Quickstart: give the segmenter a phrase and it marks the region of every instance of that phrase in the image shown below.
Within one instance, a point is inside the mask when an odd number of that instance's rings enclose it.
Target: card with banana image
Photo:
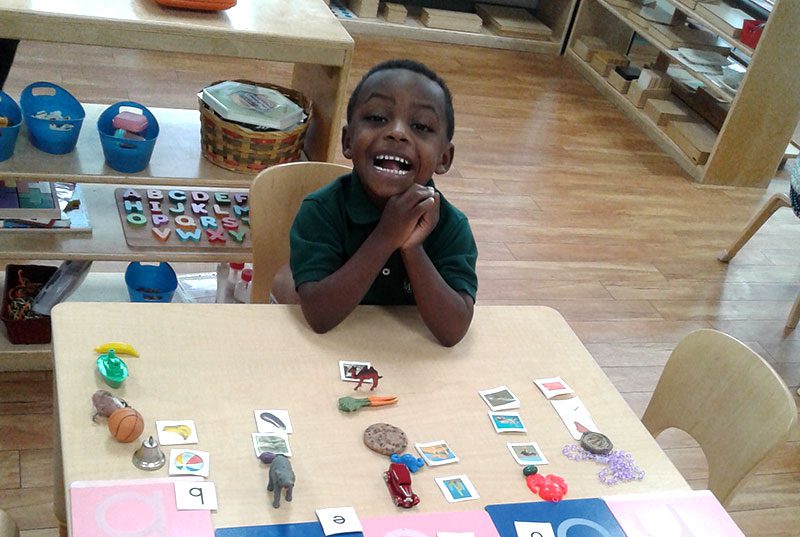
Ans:
[[[156,425],[158,440],[161,445],[173,445],[198,444],[198,437],[194,420],[157,420]]]

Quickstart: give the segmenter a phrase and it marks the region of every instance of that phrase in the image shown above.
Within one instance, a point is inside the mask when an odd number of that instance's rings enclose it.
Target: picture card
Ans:
[[[325,508],[316,510],[316,514],[325,536],[335,535],[345,533],[359,533],[363,531],[361,523],[353,507],[337,507],[335,508]]]
[[[164,445],[175,445],[198,444],[198,436],[194,420],[156,420],[156,426],[159,444]]]
[[[529,522],[515,521],[514,524],[517,537],[556,537],[552,525],[548,522]]]
[[[575,440],[580,440],[581,436],[586,432],[600,432],[580,398],[576,396],[568,399],[555,399],[549,400],[562,420],[570,433]]]
[[[519,414],[515,412],[495,412],[489,411],[488,415],[494,428],[497,433],[512,433],[519,432],[523,433],[527,431],[525,426]]]
[[[533,464],[537,465],[548,464],[547,460],[536,442],[523,442],[519,443],[506,443],[513,457],[517,463],[524,466]]]
[[[553,378],[533,379],[533,381],[542,392],[547,399],[551,399],[556,396],[575,393],[574,392],[561,377],[551,377]]]
[[[361,369],[373,366],[370,362],[348,361],[339,360],[339,371],[341,380],[351,382],[358,382],[361,380],[355,377],[355,376]],[[366,384],[371,384],[373,380],[368,379],[363,381]]]
[[[436,466],[458,462],[458,458],[445,441],[441,440],[439,441],[424,443],[417,443],[415,446],[420,455],[429,466]]]
[[[479,391],[479,394],[492,411],[497,411],[507,410],[521,407],[520,406],[520,401],[511,391],[507,386],[503,385],[498,387]]]
[[[209,481],[175,481],[175,493],[177,508],[179,510],[217,510],[218,506],[215,484]]]
[[[264,452],[270,452],[276,455],[281,454],[291,458],[291,451],[287,434],[281,431],[276,431],[268,433],[252,433],[252,440],[257,458]]]
[[[466,475],[455,475],[453,476],[435,478],[438,485],[447,500],[452,503],[480,498],[474,486]]]
[[[183,448],[181,449],[171,449],[170,454],[169,475],[196,475],[208,477],[210,468],[210,453],[203,451]]]
[[[267,433],[277,431],[281,431],[289,434],[293,433],[291,421],[287,410],[268,409],[266,410],[255,410],[254,414],[256,422],[257,431],[261,433]]]

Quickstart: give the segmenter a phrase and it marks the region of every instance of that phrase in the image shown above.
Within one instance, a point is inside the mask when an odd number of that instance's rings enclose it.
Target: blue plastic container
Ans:
[[[128,265],[125,274],[125,279],[131,302],[171,302],[178,283],[176,275],[171,265],[165,262],[155,265],[143,265],[138,262],[133,262]]]
[[[44,82],[35,82],[26,87],[23,91],[20,98],[20,104],[30,140],[33,145],[42,151],[53,154],[63,154],[71,152],[76,146],[85,114],[85,110],[78,100],[66,90],[55,84]],[[33,116],[42,111],[48,113],[60,111],[62,116],[71,118],[67,120],[39,119]]]
[[[0,127],[0,162],[4,161],[10,158],[13,154],[21,123],[22,114],[19,106],[9,95],[4,92],[0,91],[0,116],[5,116],[8,120],[8,126],[4,127]]]
[[[116,103],[108,107],[99,117],[97,125],[103,150],[107,164],[115,170],[125,173],[135,173],[141,171],[147,167],[159,132],[159,125],[154,115],[144,106],[135,102],[126,101]],[[145,139],[141,141],[114,137],[116,130],[112,124],[113,118],[126,108],[130,111],[138,110],[148,119],[148,125],[145,130],[137,134]]]

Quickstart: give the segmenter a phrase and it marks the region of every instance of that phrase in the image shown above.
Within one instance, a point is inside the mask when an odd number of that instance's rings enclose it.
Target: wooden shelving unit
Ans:
[[[579,0],[542,0],[535,13],[536,17],[553,30],[552,36],[546,40],[501,36],[484,25],[481,33],[475,33],[429,28],[420,21],[418,10],[409,5],[409,14],[404,25],[387,22],[379,13],[378,18],[340,18],[341,23],[351,33],[455,44],[554,54],[560,54],[566,39],[569,25]],[[402,3],[402,0],[395,0],[395,3]]]
[[[304,148],[311,160],[330,161],[339,152],[339,121],[345,105],[354,41],[320,0],[294,0],[289,4],[283,0],[241,0],[223,14],[164,9],[152,0],[84,0],[80,2],[39,2],[35,0],[14,0],[0,5],[0,37],[9,38],[212,55],[233,58],[251,58],[292,64],[292,87],[310,98],[315,105]],[[70,181],[81,184],[92,227],[92,233],[16,231],[0,231],[0,257],[3,261],[76,259],[142,261],[200,261],[249,260],[252,254],[246,249],[216,249],[203,252],[170,248],[129,248],[126,243],[114,199],[114,188],[129,185],[191,189],[197,187],[248,188],[255,174],[237,174],[215,166],[201,156],[199,111],[191,110],[153,109],[161,129],[150,164],[144,171],[127,176],[105,166],[96,124],[102,105],[84,105],[87,112],[76,150],[68,155],[48,155],[32,147],[21,131],[13,158],[0,164],[0,179]],[[0,334],[0,370],[49,368],[49,346],[12,345]],[[109,289],[91,289],[95,276],[77,291],[107,298]]]
[[[800,25],[800,2],[782,0],[775,6],[755,52],[736,39],[724,35],[714,24],[676,0],[668,1],[689,18],[712,30],[722,39],[734,47],[752,54],[748,71],[734,96],[706,76],[694,70],[677,52],[664,46],[652,35],[652,31],[628,18],[624,8],[618,8],[603,0],[583,0],[578,9],[566,56],[594,86],[633,120],[691,176],[698,182],[722,185],[765,187],[775,175],[779,165],[786,155],[792,134],[800,118],[800,38],[797,29]],[[649,118],[614,89],[573,51],[574,43],[583,36],[590,35],[602,39],[611,50],[625,54],[634,32],[648,41],[672,62],[680,64],[700,80],[713,95],[731,101],[731,108],[723,124],[707,162],[701,166],[695,165],[669,137],[663,129],[655,125]]]

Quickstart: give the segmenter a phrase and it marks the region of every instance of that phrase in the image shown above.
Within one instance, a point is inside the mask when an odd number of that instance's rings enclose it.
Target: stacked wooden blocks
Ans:
[[[549,39],[553,31],[525,9],[519,8],[479,3],[475,6],[478,14],[483,20],[484,24],[490,28],[497,34],[502,36],[543,39]]]
[[[477,14],[429,8],[423,6],[420,19],[426,27],[475,33],[481,33],[483,20]]]
[[[407,8],[402,4],[388,2],[384,2],[382,5],[381,12],[385,20],[390,23],[399,24],[404,24],[407,16]]]
[[[629,65],[630,66],[623,67],[619,66],[610,72],[608,79],[609,84],[622,94],[626,94],[627,93],[632,82],[639,78],[641,71],[638,67]]]
[[[670,97],[669,83],[669,79],[665,73],[656,71],[651,69],[643,69],[638,79],[631,82],[626,97],[636,108],[644,108],[646,103],[649,99],[662,99]]]
[[[377,18],[379,4],[379,0],[348,0],[348,8],[357,16],[361,18]]]
[[[577,56],[587,63],[590,62],[593,55],[597,50],[606,50],[608,46],[602,39],[594,36],[582,36],[581,38],[577,39],[573,45],[573,50]]]
[[[610,50],[597,50],[591,55],[590,66],[603,77],[608,77],[611,71],[618,66],[626,66],[630,63],[626,56]]]

